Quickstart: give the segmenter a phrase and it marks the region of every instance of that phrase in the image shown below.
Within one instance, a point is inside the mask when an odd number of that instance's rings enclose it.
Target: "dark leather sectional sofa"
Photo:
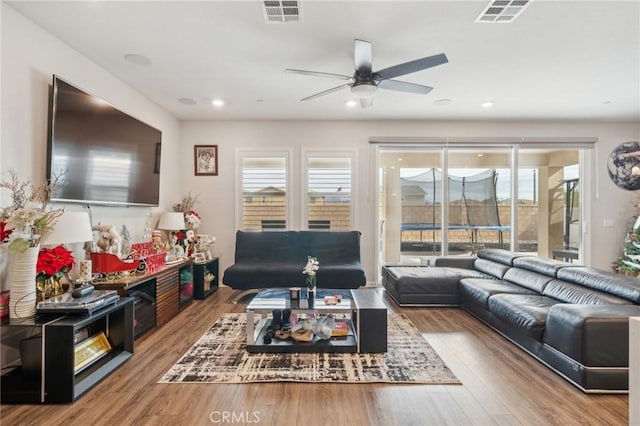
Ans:
[[[438,257],[432,267],[383,266],[383,285],[390,296],[403,306],[420,305],[454,305],[462,307],[551,368],[585,392],[626,392],[628,388],[628,317],[640,315],[640,280],[596,269],[498,249],[480,250],[477,257]]]
[[[317,231],[282,231],[256,232],[236,231],[235,263],[224,271],[223,283],[236,290],[250,290],[280,287],[304,287],[306,278],[302,271],[307,263],[307,256],[315,256],[321,264],[316,276],[318,288],[354,289],[366,284],[366,276],[360,260],[360,231],[335,232]]]

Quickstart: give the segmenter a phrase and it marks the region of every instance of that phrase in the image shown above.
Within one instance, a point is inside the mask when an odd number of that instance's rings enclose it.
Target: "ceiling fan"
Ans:
[[[399,64],[377,71],[372,71],[372,53],[371,42],[355,39],[354,56],[355,73],[351,76],[295,69],[286,69],[285,72],[344,80],[350,81],[350,82],[301,99],[303,101],[307,101],[350,87],[351,93],[360,99],[361,108],[371,107],[373,103],[372,97],[378,88],[418,94],[428,94],[433,87],[396,80],[394,78],[437,66],[448,62],[447,56],[443,53]]]

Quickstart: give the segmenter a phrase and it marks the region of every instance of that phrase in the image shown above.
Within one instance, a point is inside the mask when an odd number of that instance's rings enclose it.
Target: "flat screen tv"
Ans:
[[[115,108],[106,102],[76,87],[54,75],[51,101],[47,173],[49,179],[62,174],[61,184],[51,197],[53,201],[89,204],[139,206],[157,206],[159,202],[161,131],[146,124]]]

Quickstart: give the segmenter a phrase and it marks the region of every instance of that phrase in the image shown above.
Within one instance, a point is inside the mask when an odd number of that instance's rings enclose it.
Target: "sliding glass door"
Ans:
[[[579,167],[580,149],[552,148],[526,148],[515,145],[487,146],[441,146],[435,145],[383,146],[378,147],[378,190],[380,229],[379,264],[428,264],[430,257],[441,255],[471,255],[483,248],[501,248],[569,260],[578,259],[581,242],[581,223]]]
[[[582,216],[580,198],[580,149],[519,149],[518,200],[518,251],[535,252],[540,256],[570,261],[579,260],[582,235]]]
[[[448,150],[449,214],[448,254],[473,254],[482,248],[501,248],[510,249],[511,221],[511,148],[478,147],[480,148],[452,148]]]

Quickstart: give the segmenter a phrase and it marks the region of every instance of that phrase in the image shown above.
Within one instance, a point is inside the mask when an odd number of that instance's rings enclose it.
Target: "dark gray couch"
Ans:
[[[628,317],[640,315],[640,280],[595,269],[497,249],[487,249],[479,252],[477,257],[444,257],[435,259],[435,267],[403,267],[391,266],[383,268],[383,284],[390,296],[402,305],[458,305],[495,329],[586,392],[615,392],[628,390]]]
[[[306,276],[302,272],[307,262],[307,256],[315,256],[321,264],[316,276],[318,288],[354,289],[366,284],[366,276],[360,260],[360,232],[356,231],[337,232],[317,231],[288,231],[254,232],[236,231],[235,263],[226,269],[223,276],[223,283],[235,289],[244,290],[280,287],[305,287]]]

